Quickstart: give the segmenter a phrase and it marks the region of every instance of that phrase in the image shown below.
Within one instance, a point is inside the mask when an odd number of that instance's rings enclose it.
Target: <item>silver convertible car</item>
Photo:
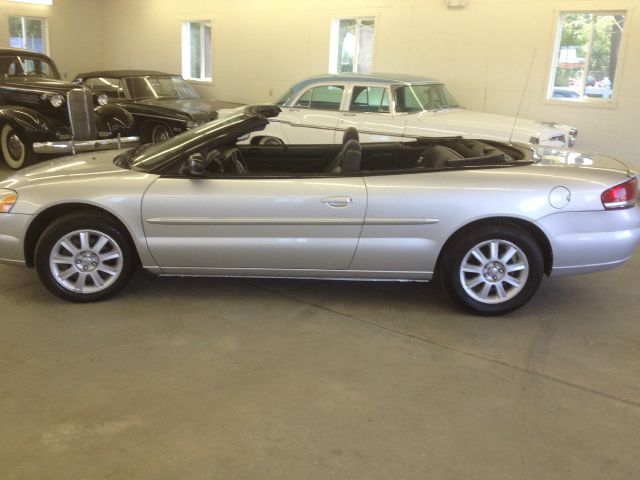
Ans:
[[[279,111],[278,106],[254,106],[226,119],[211,122],[158,144],[130,150],[84,154],[33,166],[0,182],[0,258],[4,262],[35,267],[46,288],[69,301],[84,302],[106,298],[123,287],[137,264],[159,275],[286,277],[428,281],[436,277],[454,302],[478,314],[499,315],[521,307],[533,296],[544,275],[567,275],[605,270],[625,263],[640,241],[640,209],[636,206],[637,176],[616,159],[561,151],[534,151],[530,146],[459,138],[418,138],[413,142],[359,144],[357,131],[348,129],[342,145],[239,145],[250,133],[264,128]]]

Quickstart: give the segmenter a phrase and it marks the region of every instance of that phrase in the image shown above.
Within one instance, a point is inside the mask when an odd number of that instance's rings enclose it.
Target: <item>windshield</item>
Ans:
[[[422,85],[411,85],[399,88],[395,90],[396,108],[399,112],[406,112],[410,113],[417,112],[424,110],[437,110],[449,108],[460,108],[458,102],[443,84],[424,84]]]
[[[278,106],[285,106],[292,98],[294,94],[292,90],[290,88],[286,93],[281,96],[274,104]]]
[[[183,99],[194,99],[199,97],[189,84],[180,76],[144,76],[140,77],[129,77],[124,80],[127,88],[131,97],[135,99],[164,98]]]
[[[184,132],[158,144],[147,144],[137,148],[126,151],[115,158],[115,162],[118,166],[142,172],[148,172],[161,165],[183,152],[187,151],[192,147],[214,138],[223,130],[230,126],[240,124],[248,118],[243,112],[221,120],[213,121]]]
[[[32,76],[44,78],[60,79],[59,75],[54,65],[44,59],[25,56],[2,56],[0,59],[0,75],[5,77]]]

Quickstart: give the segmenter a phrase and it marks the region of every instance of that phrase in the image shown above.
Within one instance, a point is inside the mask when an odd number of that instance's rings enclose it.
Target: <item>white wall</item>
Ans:
[[[102,39],[102,21],[100,15],[102,8],[100,0],[54,0],[54,6],[45,6],[16,3],[0,0],[0,46],[7,47],[9,36],[8,17],[13,15],[45,18],[47,22],[49,46],[48,55],[52,56],[62,74],[71,79],[76,72],[101,67],[103,62]]]
[[[449,9],[442,0],[243,0],[102,0],[103,68],[148,68],[180,72],[180,29],[182,20],[211,20],[213,24],[213,83],[199,86],[200,91],[219,100],[243,102],[263,102],[272,100],[295,81],[303,77],[328,71],[330,19],[342,16],[376,16],[374,71],[426,74],[444,80],[461,102],[472,109],[515,115],[530,64],[535,51],[534,69],[529,81],[521,116],[569,123],[580,128],[579,144],[582,148],[601,151],[621,157],[640,167],[640,161],[635,144],[640,116],[640,15],[637,11],[640,0],[470,0],[465,9]],[[624,32],[623,68],[616,80],[617,103],[607,106],[575,106],[544,101],[544,93],[548,78],[558,14],[561,9],[623,9],[629,12]],[[57,5],[78,4],[78,0],[55,0]]]

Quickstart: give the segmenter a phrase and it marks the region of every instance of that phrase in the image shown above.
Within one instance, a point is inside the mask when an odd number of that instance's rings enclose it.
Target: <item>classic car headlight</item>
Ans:
[[[15,191],[7,189],[0,189],[0,213],[10,213],[14,206],[17,200],[17,194]]]
[[[96,100],[99,105],[103,106],[107,104],[109,99],[107,95],[105,94],[101,94],[99,95],[98,95]]]
[[[53,107],[57,108],[63,105],[64,101],[64,97],[58,94],[54,94],[49,97],[50,102]]]

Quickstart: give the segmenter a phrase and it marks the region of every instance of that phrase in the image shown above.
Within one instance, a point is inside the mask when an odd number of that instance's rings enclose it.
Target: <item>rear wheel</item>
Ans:
[[[21,137],[15,129],[9,124],[5,124],[0,131],[0,148],[5,161],[9,167],[15,170],[25,167],[33,160],[33,154],[30,145],[25,141]]]
[[[88,215],[84,213],[78,213],[65,216],[55,221],[45,229],[37,244],[35,254],[35,264],[38,275],[46,288],[59,297],[74,302],[89,302],[106,298],[114,294],[126,284],[133,270],[133,250],[127,238],[116,224],[105,215]]]
[[[441,265],[441,281],[445,291],[454,302],[472,312],[483,315],[501,315],[512,311],[524,305],[537,291],[543,275],[543,258],[540,248],[532,237],[520,227],[496,224],[484,226],[453,239],[443,254]]]

